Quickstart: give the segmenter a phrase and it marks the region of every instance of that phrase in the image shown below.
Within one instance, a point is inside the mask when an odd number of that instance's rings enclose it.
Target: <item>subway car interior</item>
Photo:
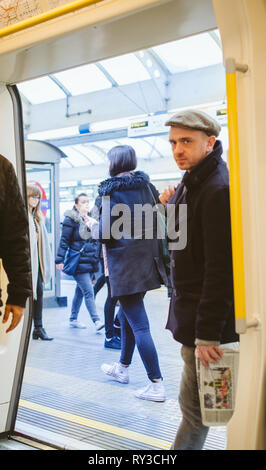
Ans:
[[[234,413],[227,425],[211,427],[203,450],[266,450],[265,406],[266,322],[266,300],[264,284],[266,277],[266,229],[264,167],[264,148],[266,95],[263,81],[266,71],[266,5],[265,0],[108,0],[69,1],[65,0],[29,1],[1,0],[0,5],[0,154],[11,160],[26,202],[26,183],[36,183],[41,191],[41,206],[53,259],[52,278],[44,288],[43,321],[51,341],[32,340],[32,301],[28,301],[22,321],[16,329],[6,335],[7,325],[0,323],[0,449],[7,450],[154,450],[166,451],[170,449],[181,419],[181,412],[178,401],[182,369],[181,346],[165,328],[169,306],[169,292],[165,286],[147,293],[145,301],[153,337],[158,349],[167,397],[164,403],[139,400],[134,395],[134,390],[145,385],[145,370],[136,350],[132,366],[132,378],[128,386],[108,379],[101,371],[102,362],[119,362],[119,350],[106,348],[104,329],[97,332],[83,301],[78,319],[84,328],[70,328],[69,320],[76,284],[74,278],[56,270],[55,261],[65,212],[71,209],[78,194],[87,193],[91,211],[95,204],[99,183],[108,177],[108,151],[114,146],[127,144],[135,149],[138,161],[137,169],[146,172],[160,193],[169,185],[176,186],[183,174],[176,165],[171,153],[166,120],[177,111],[191,108],[204,111],[217,120],[221,126],[220,138],[224,148],[223,158],[229,167],[236,329],[240,336],[240,349]],[[95,297],[97,312],[103,322],[107,287],[105,283]],[[1,289],[5,292],[8,281],[1,265]],[[94,277],[95,284],[102,274],[100,266]]]

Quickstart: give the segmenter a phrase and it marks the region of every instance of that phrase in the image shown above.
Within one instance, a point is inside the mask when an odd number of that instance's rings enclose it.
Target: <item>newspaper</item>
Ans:
[[[224,426],[231,418],[234,412],[239,362],[239,343],[230,343],[230,345],[220,346],[223,351],[223,357],[215,364],[209,363],[209,368],[204,367],[200,361],[196,352],[196,368],[202,418],[202,423],[207,426]]]

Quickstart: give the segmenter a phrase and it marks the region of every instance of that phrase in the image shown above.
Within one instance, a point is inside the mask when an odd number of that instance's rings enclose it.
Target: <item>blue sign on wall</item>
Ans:
[[[50,200],[41,200],[41,210],[49,210],[50,208]]]

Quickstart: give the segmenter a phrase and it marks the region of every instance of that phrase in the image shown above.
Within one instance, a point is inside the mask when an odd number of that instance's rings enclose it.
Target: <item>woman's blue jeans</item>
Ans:
[[[134,352],[135,345],[137,345],[138,350],[150,381],[151,380],[162,378],[157,353],[150,331],[149,323],[143,300],[144,294],[140,293],[131,295],[121,296],[119,299],[121,305],[118,316],[121,326],[121,350],[120,363],[127,365],[131,364],[132,357]]]
[[[90,273],[78,273],[73,276],[77,283],[72,303],[71,314],[70,321],[77,320],[79,311],[84,297],[86,307],[90,315],[93,322],[100,320],[99,316],[97,313],[96,306],[94,298],[94,293]]]

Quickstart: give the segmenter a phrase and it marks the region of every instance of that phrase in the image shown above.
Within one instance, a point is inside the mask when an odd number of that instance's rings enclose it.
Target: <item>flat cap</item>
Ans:
[[[186,110],[173,115],[167,122],[166,120],[165,126],[169,126],[185,128],[189,128],[195,130],[199,130],[204,132],[209,136],[213,135],[217,137],[221,131],[221,127],[217,121],[207,114],[201,111],[190,110]]]

